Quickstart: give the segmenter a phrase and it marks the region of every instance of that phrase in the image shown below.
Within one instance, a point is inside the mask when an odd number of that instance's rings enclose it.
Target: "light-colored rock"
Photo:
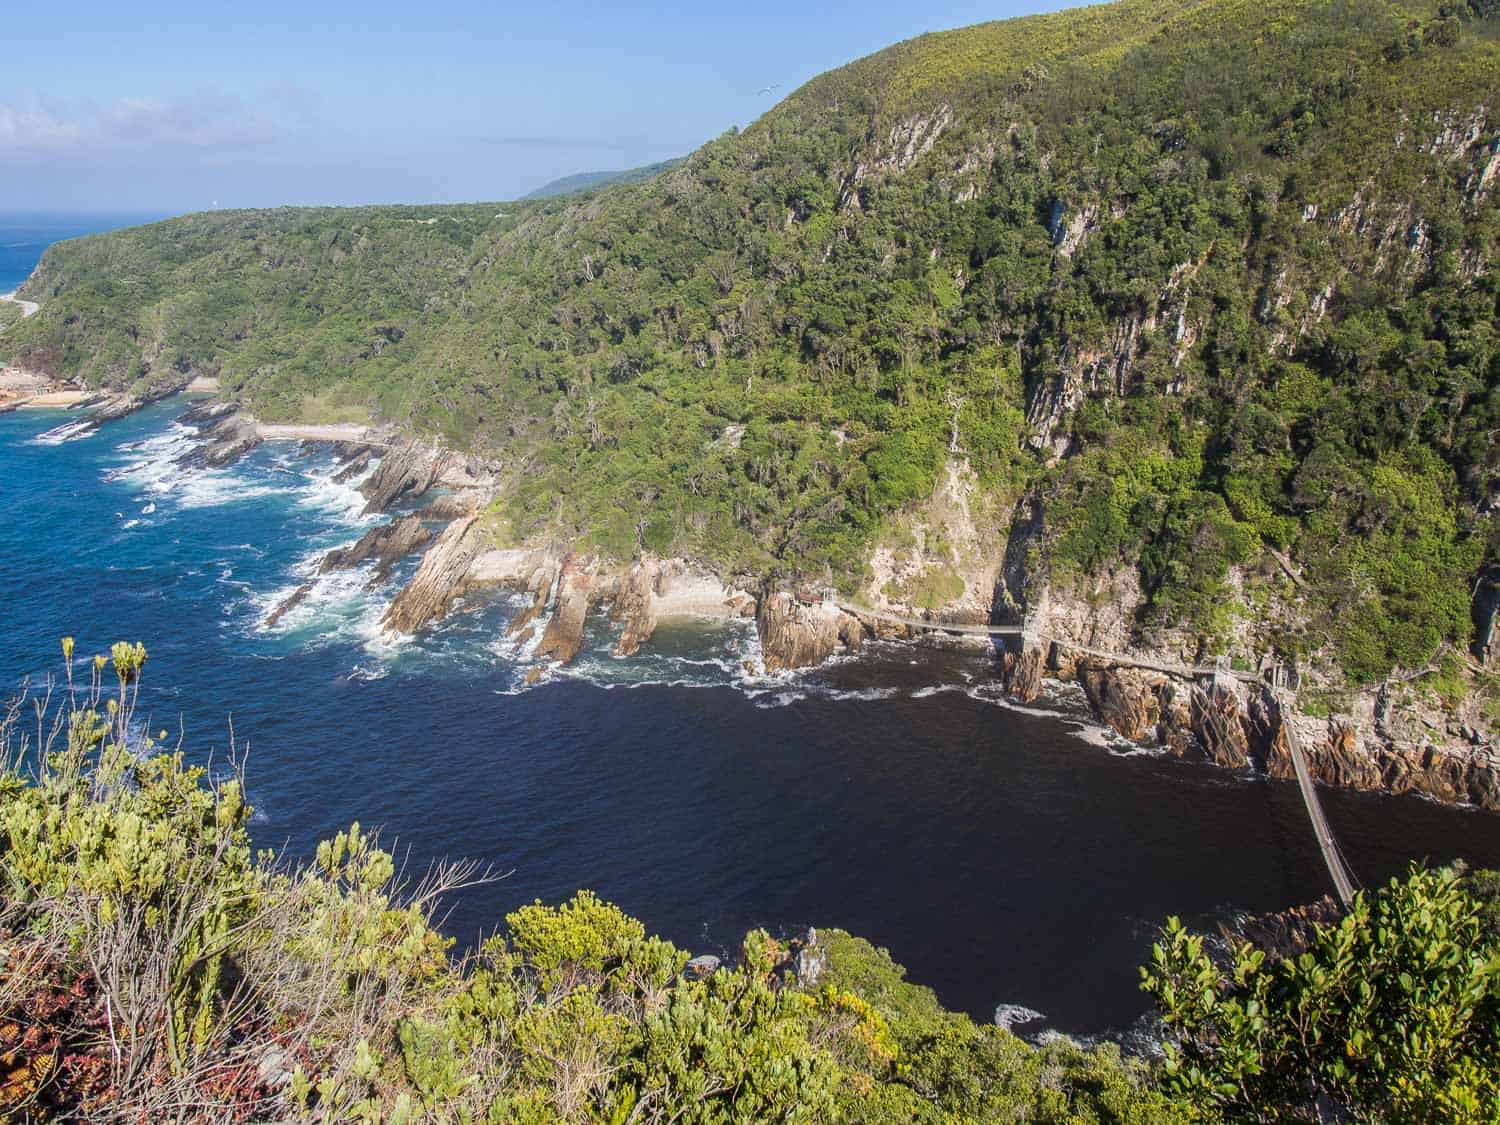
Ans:
[[[825,661],[852,638],[861,635],[862,628],[857,619],[842,611],[832,601],[802,602],[786,591],[779,591],[762,598],[757,620],[765,669],[769,673],[814,666]]]
[[[451,522],[427,551],[415,576],[390,605],[382,621],[382,629],[389,633],[413,633],[429,623],[442,617],[466,588],[470,567],[485,545],[485,537],[479,527],[477,516],[468,516]]]
[[[583,632],[589,605],[594,593],[594,576],[587,560],[575,555],[565,560],[558,581],[558,590],[555,608],[534,654],[537,661],[554,661],[560,664],[569,664],[583,648]]]

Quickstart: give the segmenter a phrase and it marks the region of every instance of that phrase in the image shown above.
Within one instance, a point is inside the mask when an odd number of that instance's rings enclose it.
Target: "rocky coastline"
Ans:
[[[530,648],[532,684],[577,658],[585,643],[585,625],[591,614],[606,610],[615,634],[614,655],[629,657],[649,643],[659,623],[677,617],[721,622],[754,618],[760,639],[761,665],[753,671],[773,675],[817,666],[838,653],[857,653],[868,637],[973,646],[975,637],[944,636],[943,625],[980,626],[974,606],[963,606],[961,623],[923,611],[921,626],[902,625],[842,608],[829,591],[788,589],[743,576],[724,577],[690,559],[646,557],[623,561],[597,557],[556,541],[507,543],[490,508],[501,490],[499,469],[481,460],[385,431],[359,429],[358,438],[336,440],[323,428],[287,427],[288,433],[270,432],[232,404],[212,398],[191,407],[178,421],[197,430],[198,444],[180,459],[186,465],[221,468],[264,442],[299,434],[334,451],[343,482],[360,478],[366,514],[395,513],[354,544],[327,553],[319,573],[371,564],[370,589],[386,584],[401,560],[422,552],[412,579],[394,594],[380,625],[392,640],[421,631],[487,589],[505,589],[530,598],[508,627],[518,649]],[[1101,603],[1026,588],[1014,542],[993,568],[996,591],[990,623],[1029,622],[1039,633],[1015,638],[998,657],[998,674],[1011,698],[1026,704],[1037,699],[1048,681],[1079,686],[1096,718],[1129,742],[1163,748],[1178,757],[1279,778],[1293,777],[1286,732],[1294,730],[1315,777],[1331,786],[1396,793],[1417,793],[1443,803],[1500,811],[1500,748],[1476,725],[1424,701],[1397,681],[1352,694],[1345,708],[1325,716],[1288,712],[1270,686],[1267,672],[1177,669],[1170,658],[1134,647],[1120,632],[1131,592]],[[96,405],[88,421],[96,427],[156,400],[114,396]],[[1479,585],[1475,596],[1490,608],[1479,633],[1482,654],[1495,653],[1496,584]],[[309,595],[311,583],[298,588],[266,617],[272,627]]]

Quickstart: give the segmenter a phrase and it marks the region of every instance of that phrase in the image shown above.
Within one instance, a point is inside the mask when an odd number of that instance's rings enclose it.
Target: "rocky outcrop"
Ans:
[[[420,497],[437,484],[450,462],[457,459],[452,454],[414,442],[403,442],[390,447],[372,475],[360,488],[366,499],[365,514],[383,512],[402,499]]]
[[[647,561],[637,560],[621,583],[611,616],[621,629],[614,651],[617,657],[633,656],[655,631],[657,620],[654,604],[655,586],[659,568]]]
[[[486,545],[486,538],[478,525],[478,517],[472,515],[451,522],[429,548],[412,580],[394,599],[382,620],[382,628],[385,632],[410,634],[445,615],[455,601],[465,590],[471,565]]]
[[[1040,696],[1043,686],[1045,667],[1045,659],[1042,649],[1037,644],[1023,644],[1014,651],[1007,651],[1003,660],[1003,675],[1007,692],[1016,700],[1023,703],[1032,703]]]
[[[1159,690],[1165,678],[1160,675],[1135,669],[1084,665],[1077,673],[1078,679],[1097,715],[1126,740],[1140,742],[1155,734],[1161,715]]]
[[[294,592],[280,603],[265,619],[265,627],[274,628],[286,614],[306,600],[313,590],[313,583],[305,583],[297,588]]]
[[[802,601],[785,591],[778,591],[761,598],[757,621],[765,670],[768,674],[821,664],[842,647],[857,652],[862,640],[862,627],[857,618],[841,610],[831,601]]]
[[[1220,766],[1233,769],[1245,768],[1250,762],[1250,744],[1247,735],[1244,701],[1237,681],[1227,675],[1216,675],[1207,687],[1196,686],[1192,689],[1189,710],[1192,731],[1205,756]]]
[[[376,454],[373,447],[365,444],[340,442],[335,444],[333,452],[341,466],[333,478],[334,483],[343,484],[350,482],[368,469]]]
[[[560,664],[569,664],[583,648],[583,633],[590,602],[594,592],[594,577],[587,560],[573,554],[564,561],[558,581],[558,590],[555,608],[534,654],[537,661],[553,661]]]
[[[328,573],[336,570],[351,569],[371,559],[376,560],[376,567],[370,583],[371,588],[385,582],[394,567],[403,559],[430,542],[434,536],[418,515],[410,515],[370,529],[352,546],[330,550],[320,564],[319,573]]]
[[[185,423],[199,426],[200,443],[176,459],[176,464],[196,468],[221,468],[234,462],[258,446],[262,439],[254,419],[231,409],[228,413],[220,411],[211,413],[205,410],[201,415],[190,410],[183,418],[191,416],[202,420]]]

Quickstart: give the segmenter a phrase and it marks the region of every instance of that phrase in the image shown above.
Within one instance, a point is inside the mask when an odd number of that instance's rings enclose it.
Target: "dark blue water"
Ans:
[[[842,926],[885,946],[948,1003],[986,1017],[1000,1001],[1036,1008],[1059,1030],[1091,1032],[1126,1026],[1144,1010],[1135,973],[1161,920],[1173,912],[1201,922],[1306,901],[1328,889],[1295,788],[1104,746],[1061,700],[1031,712],[1003,704],[988,657],[941,655],[894,646],[802,679],[767,683],[736,675],[755,642],[750,631],[667,630],[637,660],[587,654],[570,678],[526,690],[501,633],[514,605],[498,599],[403,647],[381,644],[375,626],[389,592],[365,592],[363,574],[327,576],[277,630],[263,626],[265,611],[311,575],[321,551],[364,530],[354,489],[331,484],[331,462],[290,445],[263,447],[233,470],[189,473],[170,464],[186,439],[171,423],[183,403],[164,403],[84,439],[51,445],[35,439],[67,416],[26,411],[0,417],[0,687],[58,670],[58,638],[74,634],[82,656],[120,639],[143,640],[151,651],[142,699],[152,727],[181,731],[193,756],[226,758],[232,733],[247,759],[256,841],[301,855],[354,818],[381,831],[419,866],[438,856],[479,858],[512,873],[501,882],[464,893],[447,922],[452,933],[468,941],[532,898],[555,902],[589,886],[695,953],[730,948],[748,927]],[[1373,883],[1421,856],[1500,865],[1500,818],[1406,799],[1329,792],[1328,813],[1359,877]]]
[[[9,293],[24,282],[47,246],[54,242],[86,234],[149,221],[162,216],[125,215],[108,213],[74,214],[26,214],[0,213],[0,293]]]

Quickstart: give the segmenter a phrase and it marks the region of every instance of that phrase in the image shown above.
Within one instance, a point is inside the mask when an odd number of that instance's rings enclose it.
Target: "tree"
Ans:
[[[1330,1099],[1361,1120],[1472,1122],[1500,1120],[1500,947],[1481,925],[1481,909],[1455,870],[1414,869],[1372,896],[1362,893],[1339,923],[1318,927],[1304,952],[1278,961],[1246,942],[1233,948],[1229,967],[1215,963],[1200,936],[1191,934],[1173,917],[1143,974],[1143,989],[1152,995],[1176,1041],[1167,1047],[1165,1081],[1203,1116],[1251,1120],[1316,1119],[1317,1102]]]

